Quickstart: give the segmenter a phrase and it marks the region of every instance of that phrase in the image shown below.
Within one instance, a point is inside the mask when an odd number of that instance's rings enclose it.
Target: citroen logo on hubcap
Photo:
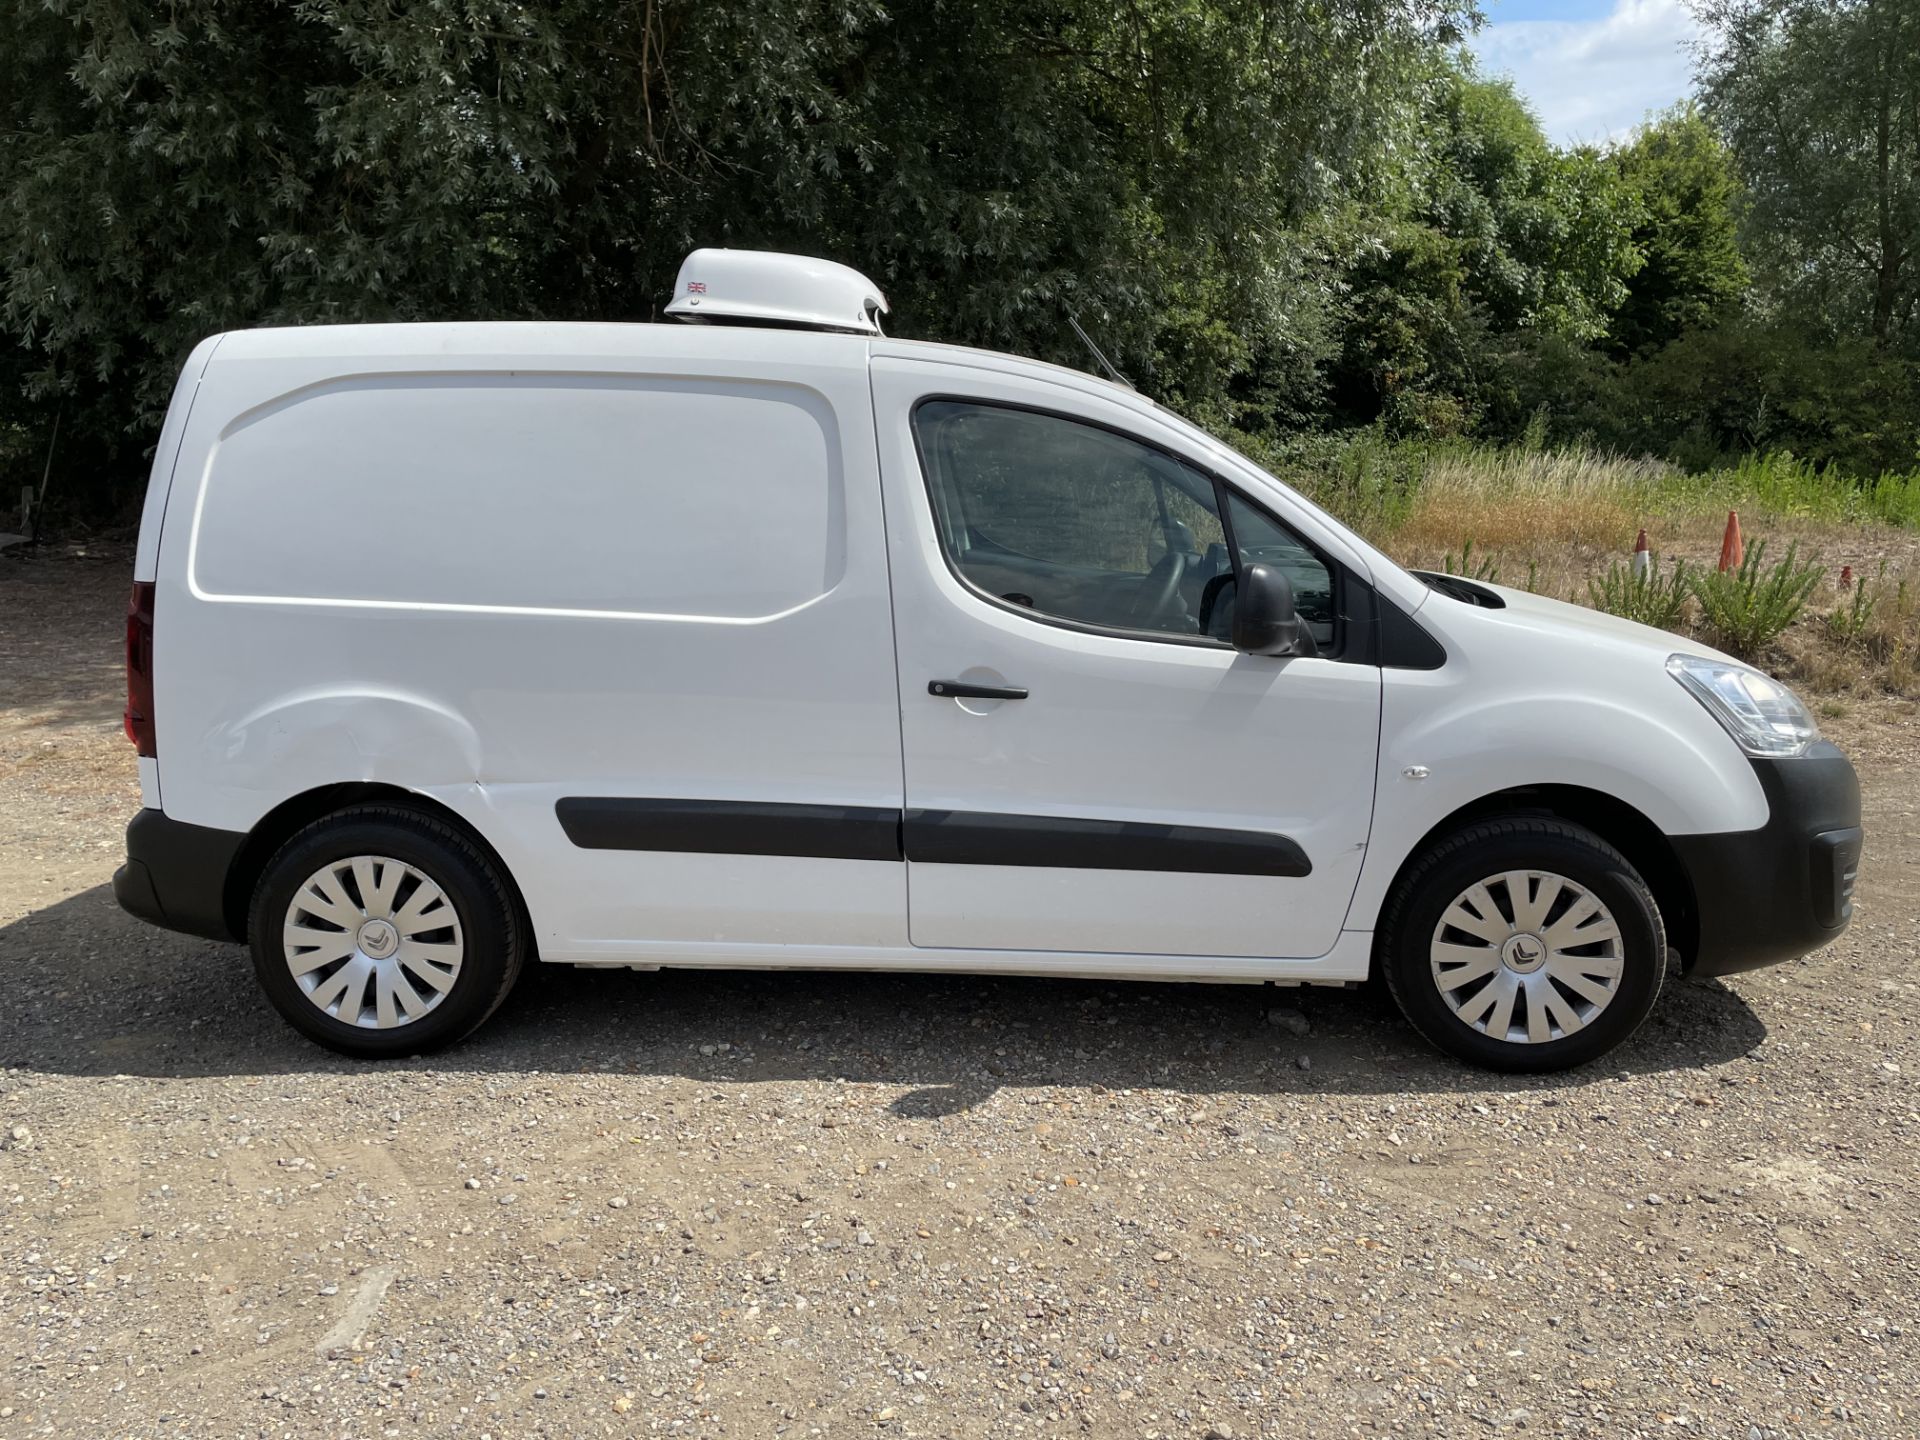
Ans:
[[[1539,937],[1529,933],[1520,933],[1509,938],[1502,947],[1502,961],[1508,968],[1519,973],[1530,973],[1539,970],[1545,962],[1547,953],[1546,947]]]
[[[361,926],[357,938],[358,948],[370,958],[383,959],[390,957],[398,948],[399,936],[395,926],[383,919],[370,919]]]

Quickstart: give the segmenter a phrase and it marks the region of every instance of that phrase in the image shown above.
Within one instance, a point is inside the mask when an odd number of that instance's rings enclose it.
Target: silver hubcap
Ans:
[[[358,856],[329,863],[299,886],[286,914],[282,948],[292,976],[311,1002],[330,1017],[364,1028],[391,1029],[417,1020],[435,1008],[456,984],[465,952],[458,914],[442,889],[419,869],[388,857]]]
[[[1447,907],[1432,936],[1430,955],[1433,982],[1452,1011],[1475,1030],[1508,1043],[1538,1044],[1563,1038],[1588,1026],[1614,1000],[1624,972],[1625,956],[1620,930],[1610,911],[1595,895],[1568,878],[1544,871],[1508,871],[1470,886]]]

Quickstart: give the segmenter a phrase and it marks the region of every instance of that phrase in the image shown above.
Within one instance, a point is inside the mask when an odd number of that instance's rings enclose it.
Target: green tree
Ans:
[[[1698,8],[1714,29],[1700,69],[1707,112],[1727,137],[1750,201],[1747,253],[1781,305],[1824,323],[1836,336],[1866,332],[1880,345],[1920,343],[1920,142],[1920,11],[1911,0],[1705,0]]]
[[[838,76],[878,11],[853,5],[825,20],[810,7],[744,5],[705,48],[682,39],[686,18],[649,7],[445,0],[395,7],[382,0],[174,0],[53,0],[1,8],[0,243],[7,278],[0,323],[35,359],[26,395],[39,415],[64,402],[72,436],[102,462],[149,444],[179,361],[197,338],[221,328],[277,323],[559,314],[644,315],[681,233],[668,198],[694,199],[717,178],[752,163],[755,187],[801,219],[819,206],[829,157],[853,139]],[[736,156],[704,161],[694,110],[706,125],[727,129]]]
[[[1692,330],[1705,328],[1729,316],[1749,285],[1749,274],[1739,246],[1737,205],[1739,192],[1731,158],[1718,135],[1694,104],[1682,103],[1637,130],[1631,140],[1607,156],[1637,205],[1631,240],[1644,262],[1626,282],[1626,297],[1611,321],[1610,333],[1616,351],[1632,353],[1655,349]]]
[[[1632,201],[1618,177],[1594,150],[1556,150],[1508,80],[1479,78],[1465,62],[1441,90],[1432,123],[1437,133],[1421,213],[1429,224],[1464,243],[1469,290],[1488,308],[1495,330],[1537,329],[1580,339],[1604,335],[1609,317],[1626,296],[1626,281],[1640,263],[1631,241]]]
[[[1506,368],[1518,348],[1513,337],[1557,337],[1582,344],[1602,336],[1640,260],[1630,232],[1636,212],[1631,194],[1617,172],[1595,152],[1556,150],[1507,81],[1478,77],[1467,57],[1444,57],[1433,67],[1423,90],[1423,125],[1398,187],[1339,211],[1324,227],[1325,243],[1345,299],[1331,390],[1336,414],[1351,422],[1384,417],[1395,428],[1441,433],[1474,427],[1492,411],[1508,412]]]
[[[43,435],[57,406],[89,463],[126,495],[187,347],[210,331],[265,323],[494,316],[647,318],[684,252],[702,243],[812,250],[860,265],[888,287],[897,330],[1083,361],[1065,315],[1072,308],[1133,371],[1160,391],[1219,406],[1251,375],[1301,385],[1302,313],[1294,228],[1367,180],[1415,123],[1414,75],[1472,16],[1468,0],[1143,0],[1122,8],[1090,0],[998,0],[895,8],[878,0],[619,0],[251,0],[43,0],[0,8],[0,328],[26,358],[23,386],[0,398],[0,423]]]
[[[1468,286],[1466,244],[1417,219],[1368,214],[1355,209],[1327,228],[1326,239],[1344,297],[1338,324],[1339,350],[1331,362],[1331,398],[1338,420],[1365,424],[1381,418],[1393,429],[1457,431],[1470,426],[1468,395],[1474,391],[1484,311],[1476,311]]]
[[[1706,466],[1746,452],[1784,450],[1806,460],[1865,477],[1911,468],[1920,450],[1920,364],[1878,347],[1861,335],[1826,341],[1810,338],[1803,327],[1790,322],[1745,320],[1686,333],[1665,347],[1634,360],[1622,372],[1612,419],[1615,444],[1665,453],[1686,465]]]

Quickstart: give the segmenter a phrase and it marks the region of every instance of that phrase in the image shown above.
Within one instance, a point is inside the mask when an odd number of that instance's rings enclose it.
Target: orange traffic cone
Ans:
[[[1652,558],[1646,530],[1642,527],[1638,533],[1631,560],[1631,573],[1634,578],[1644,580],[1651,574]]]
[[[1741,567],[1744,560],[1744,547],[1737,510],[1730,510],[1718,567],[1723,572]]]

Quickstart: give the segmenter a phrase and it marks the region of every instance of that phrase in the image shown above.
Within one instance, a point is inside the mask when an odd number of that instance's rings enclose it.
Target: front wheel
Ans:
[[[420,1053],[454,1042],[480,1025],[504,999],[522,965],[527,944],[516,904],[494,862],[457,829],[410,810],[370,805],[344,811],[310,825],[290,839],[269,862],[256,887],[250,911],[249,935],[258,977],[269,999],[290,1023],[309,1037],[341,1053],[372,1059]]]
[[[1410,1022],[1429,1041],[1463,1060],[1500,1071],[1541,1072],[1577,1066],[1604,1054],[1632,1034],[1649,1014],[1667,975],[1668,955],[1661,917],[1648,887],[1629,861],[1601,838],[1580,826],[1552,819],[1514,818],[1472,824],[1439,843],[1411,867],[1388,900],[1376,955],[1391,993]]]

